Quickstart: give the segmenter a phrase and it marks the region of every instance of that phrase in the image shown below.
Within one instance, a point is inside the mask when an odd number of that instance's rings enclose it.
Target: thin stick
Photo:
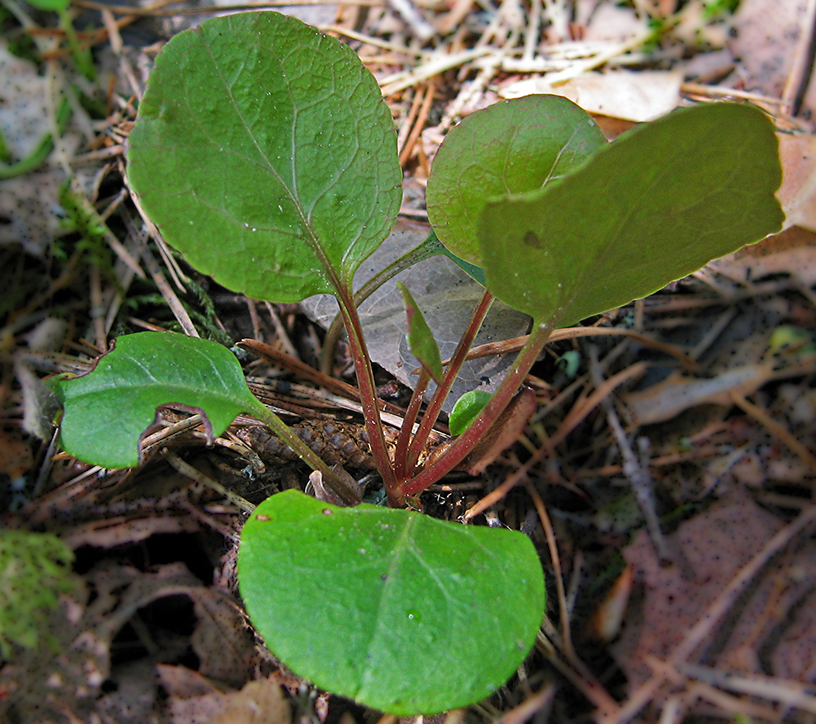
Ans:
[[[645,345],[664,352],[678,359],[685,369],[692,371],[699,369],[699,365],[690,357],[685,350],[678,346],[662,342],[649,335],[635,330],[601,327],[578,327],[554,330],[549,339],[548,343],[589,336],[623,336],[631,338]],[[530,336],[524,335],[511,339],[489,343],[472,348],[468,354],[467,361],[493,355],[517,351],[522,348]],[[447,364],[449,359],[442,363]]]
[[[633,365],[609,379],[585,401],[579,400],[571,409],[556,432],[542,444],[538,451],[499,486],[471,507],[465,515],[466,520],[482,512],[499,501],[528,474],[532,467],[539,463],[567,438],[570,432],[608,395],[618,386],[630,378],[645,371],[647,365],[644,361]]]
[[[400,166],[404,167],[411,155],[415,145],[424,127],[431,105],[433,101],[436,87],[436,79],[433,78],[428,81],[425,95],[418,116],[402,150],[399,157]]]
[[[783,425],[771,418],[765,410],[750,402],[743,396],[732,390],[730,394],[732,401],[745,412],[765,427],[772,435],[776,437],[801,459],[816,474],[816,456],[803,444],[792,435]]]
[[[522,703],[502,715],[496,724],[522,724],[532,718],[535,714],[543,709],[550,704],[555,694],[556,688],[554,684],[550,682],[543,687],[539,692],[529,697]]]
[[[166,448],[162,452],[162,454],[170,465],[180,473],[186,477],[205,486],[210,488],[228,500],[245,513],[251,514],[255,510],[255,506],[247,501],[243,498],[229,490],[216,481],[181,458],[175,453]]]
[[[540,495],[533,484],[527,479],[525,483],[528,493],[532,499],[543,527],[555,575],[556,585],[562,629],[561,635],[565,654],[570,662],[574,663],[577,658],[572,642],[569,615],[558,548],[551,522]]]
[[[624,431],[610,398],[606,396],[602,401],[609,425],[617,443],[623,463],[623,471],[630,484],[636,501],[646,522],[649,535],[661,561],[670,561],[671,557],[660,524],[656,510],[651,476],[648,465],[643,463],[634,452]],[[596,345],[590,345],[590,369],[595,387],[600,389],[604,383],[599,363]]]

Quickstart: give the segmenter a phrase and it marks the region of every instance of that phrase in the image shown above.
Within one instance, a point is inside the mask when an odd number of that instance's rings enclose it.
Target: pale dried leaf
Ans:
[[[783,170],[783,182],[777,194],[786,216],[785,228],[795,225],[816,232],[816,135],[798,135],[778,134],[780,146],[780,158]]]
[[[646,29],[645,22],[638,15],[633,7],[622,7],[610,2],[596,3],[594,10],[588,19],[582,35],[583,41],[620,41],[628,39],[641,33]]]
[[[537,93],[561,95],[569,99],[588,112],[637,122],[650,121],[667,114],[677,106],[680,96],[680,86],[684,78],[679,71],[638,71],[615,70],[602,73],[592,72],[553,86],[543,77],[520,80],[502,88],[501,96],[510,99]]]
[[[702,379],[683,376],[674,376],[645,390],[624,394],[622,398],[638,425],[653,424],[671,419],[687,409],[704,404],[718,404],[731,406],[732,402],[729,392],[736,392],[744,396],[753,394],[772,377],[772,369],[769,365],[757,364],[738,367],[727,371],[711,379]]]
[[[729,41],[729,46],[735,57],[739,59],[747,72],[747,77],[742,76],[746,90],[758,92],[767,96],[781,97],[792,66],[797,42],[805,29],[802,20],[806,15],[807,0],[787,0],[783,2],[769,2],[765,0],[742,0],[733,19],[733,27],[737,36]]]

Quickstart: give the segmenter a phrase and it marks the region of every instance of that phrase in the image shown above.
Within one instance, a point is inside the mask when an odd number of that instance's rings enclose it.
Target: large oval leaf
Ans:
[[[488,198],[511,193],[520,193],[540,189],[549,182],[566,174],[608,142],[589,114],[565,98],[551,95],[532,95],[517,100],[500,102],[467,117],[448,134],[434,161],[427,189],[427,207],[430,220],[439,239],[451,251],[471,263],[481,266],[481,251],[478,244],[477,225]]]
[[[581,168],[538,191],[492,199],[486,204],[478,229],[488,287],[498,298],[538,320],[566,326],[644,296],[718,258],[780,229],[784,216],[774,194],[782,178],[773,125],[761,111],[748,105],[717,103],[678,110],[655,122],[635,128],[594,154]]]
[[[430,714],[473,703],[493,693],[512,674],[530,650],[543,617],[545,598],[542,569],[531,540],[516,532],[442,522],[417,513],[366,505],[340,509],[290,490],[265,500],[244,526],[238,562],[240,590],[251,619],[271,650],[292,670],[324,688],[377,709],[399,715]]]
[[[56,383],[64,408],[60,431],[61,444],[64,450],[81,460],[108,468],[124,468],[139,465],[140,437],[155,420],[157,407],[173,403],[203,412],[208,432],[211,436],[220,436],[239,413],[256,409],[257,404],[248,387],[237,359],[224,347],[214,342],[178,334],[143,332],[118,338],[114,349],[97,360],[93,369],[84,376],[60,380]]]
[[[397,156],[395,126],[374,78],[350,48],[298,21],[270,11],[212,19],[171,39],[157,59],[129,142],[128,177],[143,206],[169,242],[185,254],[191,264],[228,287],[260,299],[295,302],[315,293],[334,292],[332,274],[349,283],[359,263],[374,251],[389,232],[400,206],[402,178]]]

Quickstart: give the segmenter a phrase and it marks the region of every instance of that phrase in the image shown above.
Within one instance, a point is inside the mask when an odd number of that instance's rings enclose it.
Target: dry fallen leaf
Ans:
[[[745,89],[778,98],[782,96],[793,65],[798,43],[803,33],[811,32],[802,20],[807,17],[807,0],[786,0],[782,2],[769,2],[765,0],[742,0],[733,20],[733,26],[736,36],[729,40],[728,44],[735,57],[740,60],[744,69],[743,78]],[[804,106],[814,110],[811,98],[806,98]]]
[[[226,696],[223,711],[212,719],[208,724],[291,724],[291,710],[283,695],[280,685],[275,679],[271,678],[247,683],[241,691]]]
[[[709,605],[737,573],[783,525],[777,517],[759,507],[743,488],[736,488],[707,511],[682,524],[676,532],[667,536],[667,542],[677,563],[669,567],[662,568],[645,529],[639,532],[634,543],[623,551],[626,561],[634,569],[635,583],[643,587],[645,595],[639,611],[631,605],[621,639],[613,647],[613,653],[627,676],[629,690],[633,691],[650,676],[651,670],[644,658],[649,655],[665,660],[699,619],[704,616]],[[728,628],[722,625],[720,635],[726,635]]]
[[[188,592],[194,603],[194,610],[198,621],[191,638],[191,644],[200,661],[198,670],[204,675],[239,687],[250,678],[255,662],[254,640],[236,600],[213,588],[203,588]]]
[[[795,225],[816,232],[816,135],[798,135],[778,134],[780,158],[783,170],[783,183],[777,194],[786,216],[785,229]]]
[[[680,98],[680,86],[684,78],[679,71],[638,71],[615,70],[602,73],[592,72],[553,86],[543,77],[524,79],[505,86],[499,94],[508,99],[539,93],[560,95],[569,99],[588,112],[637,122],[650,121],[667,114],[677,106]]]
[[[686,376],[673,376],[645,390],[624,394],[622,398],[633,417],[636,424],[643,425],[661,422],[671,419],[687,409],[704,404],[722,404],[730,407],[733,403],[730,392],[736,392],[744,396],[753,394],[772,377],[773,371],[769,365],[757,364],[738,367],[727,371],[711,379],[694,378]]]

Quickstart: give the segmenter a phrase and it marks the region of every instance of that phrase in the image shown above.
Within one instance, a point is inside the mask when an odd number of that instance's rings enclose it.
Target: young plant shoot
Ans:
[[[332,691],[394,715],[432,714],[478,701],[500,687],[531,650],[546,604],[542,571],[532,542],[520,533],[441,522],[403,509],[405,497],[418,494],[463,463],[512,403],[529,415],[529,394],[522,405],[513,402],[551,331],[648,295],[710,261],[779,230],[784,216],[774,195],[781,178],[774,128],[763,113],[750,105],[720,103],[684,108],[608,143],[589,115],[565,98],[538,95],[500,103],[470,116],[449,133],[434,162],[426,196],[430,221],[446,252],[485,276],[486,289],[449,364],[443,367],[435,340],[408,288],[400,288],[407,311],[410,347],[423,368],[392,458],[386,445],[372,370],[352,287],[355,272],[389,234],[402,201],[395,126],[376,81],[348,47],[297,21],[270,11],[212,19],[173,38],[157,59],[128,146],[128,182],[163,235],[194,267],[230,289],[271,302],[296,302],[320,292],[336,296],[355,367],[372,452],[391,506],[335,507],[292,491],[267,498],[252,514],[242,533],[237,577],[249,615],[271,650],[295,672]],[[57,382],[63,402],[62,443],[68,453],[108,468],[138,464],[140,437],[162,404],[179,404],[203,413],[209,435],[219,435],[241,411],[259,417],[307,462],[348,506],[360,502],[355,487],[336,474],[250,393],[235,357],[214,343],[171,334],[143,333],[121,338],[88,375]],[[422,463],[432,427],[494,297],[533,317],[530,338],[494,396],[470,395],[456,409],[450,427],[457,435],[445,449]],[[431,381],[437,386],[421,419],[420,402]]]

